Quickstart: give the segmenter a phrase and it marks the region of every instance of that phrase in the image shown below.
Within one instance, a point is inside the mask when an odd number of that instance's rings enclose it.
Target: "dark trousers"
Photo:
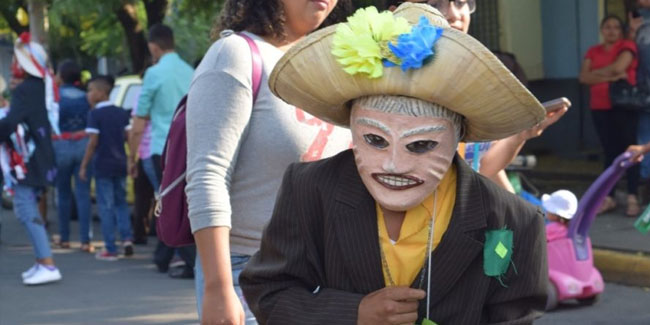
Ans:
[[[638,114],[632,111],[621,109],[613,109],[609,110],[591,110],[595,128],[604,151],[604,168],[608,168],[612,164],[616,157],[625,151],[629,145],[636,144],[638,121]],[[640,166],[637,164],[627,170],[626,174],[627,178],[627,190],[628,194],[637,194],[640,176]],[[613,195],[613,191],[609,194]]]
[[[134,233],[134,241],[139,242],[147,242],[147,236],[153,209],[154,199],[153,187],[151,185],[145,173],[142,165],[142,161],[138,161],[138,177],[134,178],[133,187],[135,197],[134,208],[134,212],[132,222]]]
[[[166,271],[170,263],[174,256],[175,251],[177,250],[180,257],[185,263],[185,267],[191,269],[193,272],[196,255],[196,245],[180,247],[178,249],[165,245],[160,239],[154,252],[154,262],[160,271]],[[153,155],[152,157],[156,173],[157,180],[162,180],[161,155]]]

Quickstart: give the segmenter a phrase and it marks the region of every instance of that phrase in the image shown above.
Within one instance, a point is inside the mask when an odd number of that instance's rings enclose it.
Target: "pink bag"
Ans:
[[[188,215],[188,205],[185,191],[186,181],[187,136],[186,131],[186,111],[187,95],[182,98],[176,109],[169,131],[161,160],[162,176],[159,195],[156,199],[156,207],[155,211],[157,232],[158,238],[170,247],[179,247],[193,244],[194,240],[191,230]],[[253,65],[252,74],[253,104],[256,99],[260,88],[262,76],[262,59],[258,47],[252,39],[243,33],[237,33],[247,41],[250,47]]]

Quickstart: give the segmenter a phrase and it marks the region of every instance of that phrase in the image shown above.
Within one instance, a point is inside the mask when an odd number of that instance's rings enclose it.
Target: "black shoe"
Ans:
[[[128,244],[124,246],[124,256],[129,257],[134,255],[134,251],[133,246],[132,244]]]
[[[194,277],[194,273],[192,269],[186,266],[181,266],[179,267],[175,267],[170,269],[168,274],[171,278],[180,279],[193,279]]]

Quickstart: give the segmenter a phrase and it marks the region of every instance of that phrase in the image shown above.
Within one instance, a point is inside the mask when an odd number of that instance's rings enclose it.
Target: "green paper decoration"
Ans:
[[[425,318],[422,323],[422,325],[438,325],[438,324],[426,318]]]
[[[485,233],[486,239],[484,249],[484,272],[487,276],[496,277],[500,277],[505,274],[511,261],[513,238],[513,233],[511,230],[504,229],[500,230],[490,230]]]

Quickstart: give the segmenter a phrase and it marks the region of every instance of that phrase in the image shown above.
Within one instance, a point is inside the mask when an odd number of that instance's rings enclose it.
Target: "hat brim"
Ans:
[[[276,65],[269,79],[269,85],[272,92],[285,101],[331,123],[342,126],[349,126],[350,100],[371,95],[397,95],[417,98],[441,105],[465,117],[466,121],[465,141],[485,141],[501,139],[533,126],[544,119],[545,111],[542,105],[488,49],[472,37],[440,23],[441,15],[428,5],[405,3],[393,14],[397,17],[403,17],[414,25],[423,14],[432,24],[445,28],[437,44],[434,59],[419,69],[404,72],[398,67],[384,68],[384,75],[376,80],[360,75],[347,74],[331,53],[333,39],[337,26],[331,26],[311,34],[290,49]]]
[[[35,65],[30,56],[30,50],[26,48],[24,44],[16,44],[14,47],[14,54],[19,64],[28,74],[38,78],[44,78],[44,76],[40,69]],[[47,54],[41,45],[37,43],[31,42],[30,45],[30,49],[35,52],[35,55],[38,55],[42,60],[47,61]]]

